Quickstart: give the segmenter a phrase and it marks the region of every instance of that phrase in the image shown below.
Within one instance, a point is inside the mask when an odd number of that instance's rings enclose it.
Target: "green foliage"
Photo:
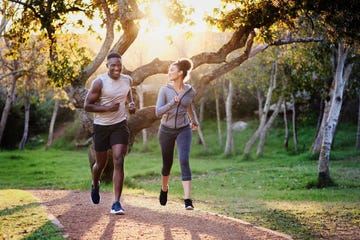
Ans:
[[[272,42],[274,39],[279,38],[285,29],[289,30],[293,33],[303,30],[306,22],[309,29],[315,30],[324,29],[330,41],[335,42],[340,38],[346,38],[350,43],[358,41],[360,21],[358,9],[360,8],[360,3],[356,0],[326,1],[318,0],[314,1],[294,0],[268,0],[258,1],[236,0],[221,0],[227,7],[215,10],[215,16],[208,18],[209,23],[220,28],[222,30],[230,29],[235,30],[246,28],[257,29],[260,37],[267,42]]]
[[[59,49],[56,53],[57,58],[52,61],[48,62],[47,67],[47,74],[49,78],[51,84],[57,88],[63,88],[69,85],[74,82],[74,80],[78,79],[83,70],[91,61],[89,52],[88,52],[87,48],[78,45],[78,40],[75,36],[71,36],[71,38],[65,40],[69,46],[65,47],[67,48]]]
[[[310,3],[309,1],[303,1],[307,4],[304,5],[306,9],[320,15],[327,29],[328,33],[328,37],[334,42],[338,39],[342,38],[347,39],[348,43],[359,42],[360,13],[359,13],[358,9],[360,9],[360,2],[356,0],[325,1],[318,0]]]

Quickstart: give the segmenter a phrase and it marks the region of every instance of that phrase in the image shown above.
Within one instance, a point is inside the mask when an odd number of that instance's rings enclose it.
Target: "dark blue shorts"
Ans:
[[[122,121],[122,122],[111,125],[100,125],[94,124],[93,127],[93,136],[95,151],[99,152],[104,151],[105,151],[112,148],[110,147],[116,144],[123,144],[128,145],[129,143],[129,138],[130,134],[129,129],[127,125],[127,121],[126,120]]]

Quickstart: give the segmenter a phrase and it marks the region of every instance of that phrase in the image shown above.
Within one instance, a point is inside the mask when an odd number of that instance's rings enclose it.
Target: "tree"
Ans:
[[[275,22],[294,30],[298,14],[303,14],[301,10],[306,9],[303,4],[288,4],[287,1],[274,1],[266,0],[264,1],[239,4],[243,1],[224,1],[228,4],[234,3],[234,8],[227,12],[220,12],[221,17],[209,19],[209,22],[217,25],[223,29],[230,29],[233,33],[231,38],[215,52],[204,52],[191,56],[195,68],[207,63],[212,64],[221,64],[212,71],[202,76],[198,81],[197,96],[196,100],[200,99],[209,83],[226,73],[234,69],[251,57],[271,46],[297,42],[316,41],[321,41],[321,38],[317,39],[311,36],[307,38],[297,38],[292,35],[280,36],[277,31],[272,28]],[[137,37],[138,33],[137,21],[144,16],[139,10],[137,1],[119,0],[115,2],[100,0],[91,5],[93,11],[97,11],[106,29],[106,35],[100,49],[90,61],[84,61],[80,72],[72,78],[66,89],[68,94],[78,111],[81,122],[88,131],[92,132],[91,119],[82,109],[84,98],[86,94],[85,83],[102,63],[108,52],[112,51],[124,54]],[[46,30],[51,43],[55,43],[55,30],[60,30],[64,23],[64,17],[68,12],[84,10],[91,18],[91,12],[86,11],[86,4],[78,1],[70,2],[46,0],[47,9],[43,1],[30,1],[10,0],[23,5],[25,15],[30,16],[41,24],[41,28]],[[162,61],[156,58],[154,60],[131,71],[125,68],[124,71],[134,79],[135,85],[139,85],[148,77],[155,74],[166,73],[171,60]],[[154,114],[154,107],[147,107],[139,111],[129,119],[129,124],[132,140],[139,131],[149,126],[157,119]],[[168,8],[172,8],[173,11],[169,11],[169,17],[181,22],[185,21],[183,14],[184,6],[174,0],[169,3],[167,1],[161,2]],[[266,43],[256,48],[252,48],[256,36],[262,36]],[[119,38],[115,39],[114,29],[118,26],[122,30]],[[236,50],[241,52],[234,58],[228,57]],[[56,51],[53,44],[50,53],[50,57]],[[52,56],[52,61],[57,59]],[[299,3],[303,1],[294,1]]]
[[[0,142],[1,142],[10,110],[12,105],[16,88],[17,82],[22,75],[27,71],[21,67],[21,63],[17,56],[21,54],[19,52],[21,45],[21,40],[26,41],[28,35],[24,32],[21,33],[23,34],[19,44],[18,38],[14,37],[11,31],[3,39],[5,48],[3,48],[3,53],[1,54],[5,56],[1,59],[3,64],[3,68],[4,68],[9,72],[3,75],[4,78],[8,76],[11,78],[8,82],[8,90],[4,108],[2,112],[0,124]]]
[[[324,135],[323,138],[319,158],[318,168],[319,186],[324,188],[330,184],[330,173],[329,166],[331,147],[334,137],[335,130],[337,126],[343,99],[344,90],[350,76],[352,70],[353,64],[345,65],[346,60],[350,50],[350,48],[345,47],[345,43],[341,41],[338,46],[338,53],[336,63],[336,71],[334,76],[333,91],[333,95],[331,96],[329,114],[325,121]]]
[[[234,147],[233,135],[232,126],[232,102],[234,89],[233,88],[233,84],[231,80],[227,80],[225,78],[223,82],[224,96],[226,96],[225,106],[226,112],[226,140],[224,154],[226,156],[230,155],[230,154]]]
[[[336,129],[343,100],[344,90],[348,82],[353,66],[353,62],[348,61],[348,56],[353,50],[359,40],[360,14],[354,10],[360,7],[359,1],[349,1],[341,3],[331,3],[319,1],[319,3],[314,5],[314,11],[321,16],[324,21],[329,40],[337,45],[335,68],[331,90],[329,114],[326,118],[325,123],[323,140],[322,141],[318,164],[318,178],[320,187],[326,187],[331,183],[329,166],[331,147],[334,138],[334,134]]]
[[[260,141],[258,145],[257,155],[260,155],[262,153],[262,149],[264,145],[266,135],[268,130],[273,122],[279,111],[280,104],[282,100],[282,98],[277,102],[276,108],[270,118],[268,118],[271,102],[273,92],[275,89],[277,85],[277,61],[274,61],[271,73],[269,87],[268,85],[268,90],[265,102],[263,109],[263,112],[259,113],[260,117],[260,121],[259,125],[257,129],[253,135],[249,140],[246,145],[244,151],[244,156],[245,158],[249,158],[250,152],[253,145],[260,136]]]
[[[19,150],[23,150],[27,141],[28,137],[29,126],[30,116],[30,108],[34,95],[39,95],[39,92],[43,91],[46,87],[45,81],[42,80],[47,78],[44,75],[45,68],[43,65],[46,57],[44,53],[44,48],[46,45],[43,41],[39,40],[37,36],[31,36],[28,41],[24,43],[19,53],[21,57],[21,61],[24,66],[24,68],[29,69],[24,75],[20,82],[17,93],[23,99],[25,112],[25,116],[23,136],[19,144]]]

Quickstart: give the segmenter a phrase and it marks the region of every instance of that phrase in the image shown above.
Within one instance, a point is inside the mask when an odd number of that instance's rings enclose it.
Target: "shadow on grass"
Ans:
[[[294,239],[314,239],[316,233],[313,232],[301,222],[299,222],[298,218],[295,214],[291,214],[285,211],[277,209],[271,209],[263,213],[260,217],[265,223],[264,225],[269,228],[274,230],[286,233],[294,237]]]
[[[2,210],[0,210],[0,216],[5,216],[14,214],[18,212],[20,212],[27,208],[31,208],[40,206],[40,204],[35,202],[31,203],[30,203],[22,205],[17,205],[16,207],[10,208],[6,208]]]
[[[26,239],[47,240],[51,239],[54,240],[58,239],[61,240],[65,239],[62,235],[61,230],[55,226],[54,225],[51,221],[47,221],[45,224],[38,228],[33,232],[29,235],[21,239]],[[40,207],[40,203],[36,202],[32,202],[27,204],[19,205],[14,206],[16,207],[2,209],[0,212],[0,217],[5,217],[9,216],[26,211],[28,209],[39,207]],[[26,234],[26,230],[23,230],[22,234]],[[26,224],[34,224],[30,222]],[[6,237],[3,239],[7,239]]]
[[[54,225],[51,221],[47,221],[45,224],[40,227],[35,231],[30,234],[30,235],[23,238],[25,240],[61,240],[66,239],[66,238],[62,236],[62,233],[60,229],[55,226]]]

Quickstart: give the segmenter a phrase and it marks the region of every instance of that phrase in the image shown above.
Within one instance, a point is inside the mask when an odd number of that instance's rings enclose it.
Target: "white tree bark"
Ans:
[[[30,114],[30,98],[29,93],[26,93],[26,95],[24,99],[25,114],[24,127],[23,135],[18,147],[19,150],[23,150],[28,137],[29,124]]]
[[[220,108],[219,101],[219,97],[216,91],[215,94],[215,98],[216,110],[217,122],[217,126],[218,138],[219,146],[222,146],[223,142],[222,141],[222,137],[221,120]]]
[[[142,85],[140,85],[136,87],[136,91],[139,101],[139,107],[141,110],[144,106],[144,96],[145,90]],[[146,128],[144,129],[142,129],[142,133],[143,145],[144,150],[147,150],[148,148],[147,132]]]
[[[258,103],[258,117],[259,121],[261,121],[262,113],[264,112],[263,107],[263,103],[264,99],[263,92],[258,88],[256,88],[257,97]]]
[[[200,139],[201,143],[203,146],[205,152],[208,152],[208,147],[205,140],[204,136],[202,132],[201,126],[199,123],[199,126],[197,128],[198,135]],[[194,116],[197,122],[199,122],[195,109],[194,111]]]
[[[225,86],[224,85],[224,90],[225,90],[227,94],[225,94],[226,98],[225,106],[226,112],[226,130],[227,128],[226,135],[226,141],[225,145],[224,154],[226,156],[230,155],[231,151],[232,151],[233,141],[232,121],[232,106],[233,88],[233,84],[231,80],[229,80],[228,82],[228,86],[227,90]]]
[[[8,116],[10,112],[14,96],[16,87],[17,79],[18,81],[19,76],[15,75],[10,75],[10,81],[9,88],[6,99],[4,109],[3,108],[0,124],[0,143],[1,143],[5,129]]]
[[[197,122],[201,125],[202,125],[204,118],[204,117],[205,100],[203,99],[205,99],[203,96],[199,102],[199,122]],[[200,140],[200,135],[198,135],[198,143],[201,144],[202,142],[201,138]]]
[[[9,22],[9,19],[5,18],[7,17],[3,15],[5,14],[2,14],[2,17],[0,23],[0,36],[2,36],[4,31],[5,31],[6,27]],[[6,4],[4,4],[4,8],[2,10],[1,8],[1,13],[4,13],[6,12]],[[11,4],[12,5],[8,7],[10,8],[13,8],[15,4]]]
[[[262,129],[260,133],[260,137],[257,149],[256,155],[259,156],[262,154],[266,139],[267,133],[268,133],[280,110],[281,104],[283,102],[283,98],[281,97],[280,97],[272,114]]]
[[[54,106],[54,107],[50,124],[49,128],[48,141],[46,145],[46,149],[49,149],[51,146],[53,142],[54,128],[57,115],[59,107],[60,101],[59,99],[55,99]]]
[[[264,107],[262,112],[258,114],[261,116],[259,125],[256,131],[246,144],[244,151],[244,157],[247,158],[249,157],[251,149],[254,144],[260,135],[261,132],[266,123],[267,119],[267,116],[270,108],[272,92],[276,87],[277,64],[277,63],[276,60],[273,65],[271,76],[270,78],[270,82]]]
[[[285,132],[284,139],[284,147],[286,151],[288,151],[289,135],[289,130],[287,114],[287,108],[286,101],[285,99],[283,103],[284,105],[283,115],[284,123]]]
[[[295,98],[293,94],[291,94],[292,102],[292,121],[293,137],[294,151],[296,152],[298,151],[298,147],[297,132],[296,115],[296,102]]]
[[[323,114],[321,123],[319,128],[318,128],[316,136],[311,150],[313,154],[316,154],[320,152],[320,150],[323,139],[324,131],[327,118],[328,120],[331,104],[331,100],[330,100],[334,94],[334,87],[332,86],[329,92],[329,101],[325,100],[325,104]],[[334,80],[332,85],[334,85]]]
[[[330,179],[330,173],[329,164],[330,160],[331,146],[333,142],[334,137],[334,133],[337,125],[343,100],[343,96],[344,90],[350,74],[352,70],[353,65],[351,64],[345,67],[345,63],[347,58],[348,53],[350,49],[345,47],[345,45],[342,41],[338,44],[337,59],[337,64],[336,71],[334,77],[334,93],[331,99],[331,104],[328,118],[326,120],[324,131],[324,135],[320,151],[318,164],[319,184],[321,187],[328,186]]]

